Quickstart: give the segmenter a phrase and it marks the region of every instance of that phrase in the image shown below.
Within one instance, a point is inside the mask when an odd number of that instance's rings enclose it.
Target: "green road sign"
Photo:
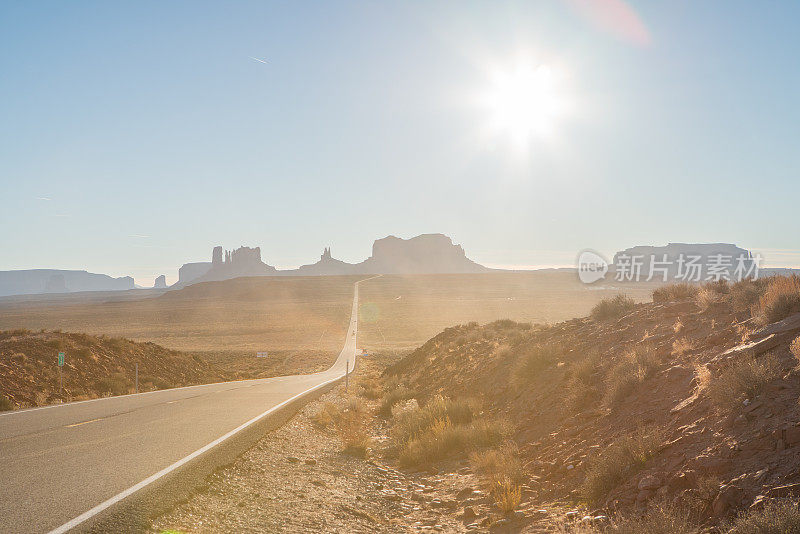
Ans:
[[[64,365],[65,353],[63,352],[59,352],[58,355],[58,366],[60,366],[60,367]]]

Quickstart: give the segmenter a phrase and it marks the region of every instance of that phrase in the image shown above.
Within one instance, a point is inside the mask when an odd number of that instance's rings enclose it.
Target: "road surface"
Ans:
[[[344,376],[348,359],[352,368],[356,355],[358,281],[355,285],[350,322],[344,347],[332,367],[321,373],[211,384],[93,400],[0,414],[0,532],[64,532],[83,523],[136,491],[143,483],[160,478],[160,472],[176,468],[189,457],[220,446],[214,442],[228,440],[227,434],[236,433],[288,400]]]

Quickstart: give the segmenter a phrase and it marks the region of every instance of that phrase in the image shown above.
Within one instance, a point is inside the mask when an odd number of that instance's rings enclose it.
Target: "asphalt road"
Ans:
[[[310,389],[340,377],[344,374],[347,360],[354,366],[356,354],[358,287],[356,282],[350,323],[344,347],[332,367],[320,373],[211,384],[73,403],[0,414],[0,531],[18,533],[66,530],[84,515],[155,475],[262,415],[268,410]]]

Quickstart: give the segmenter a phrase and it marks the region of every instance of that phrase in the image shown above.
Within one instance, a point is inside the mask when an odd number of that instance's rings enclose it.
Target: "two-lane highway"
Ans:
[[[343,377],[348,360],[351,369],[356,359],[358,281],[355,285],[350,322],[344,346],[335,363],[327,370],[320,373],[211,384],[94,400],[0,414],[0,532],[64,532],[83,523],[195,458],[213,450],[296,397]]]

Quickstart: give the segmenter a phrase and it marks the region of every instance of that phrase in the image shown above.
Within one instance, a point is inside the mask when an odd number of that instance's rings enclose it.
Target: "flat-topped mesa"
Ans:
[[[465,273],[486,272],[491,270],[467,258],[464,249],[459,245],[455,245],[448,236],[441,234],[423,234],[409,239],[402,239],[395,236],[390,236],[374,241],[371,257],[358,265],[363,272],[376,273]]]
[[[630,271],[632,265],[638,264],[638,269],[641,274],[639,280],[643,281],[650,277],[651,263],[655,279],[662,280],[665,272],[668,281],[680,280],[691,274],[686,281],[704,281],[718,276],[731,280],[738,279],[754,272],[757,260],[750,251],[728,243],[670,243],[665,246],[636,246],[617,252],[614,256],[610,271],[625,270]]]

